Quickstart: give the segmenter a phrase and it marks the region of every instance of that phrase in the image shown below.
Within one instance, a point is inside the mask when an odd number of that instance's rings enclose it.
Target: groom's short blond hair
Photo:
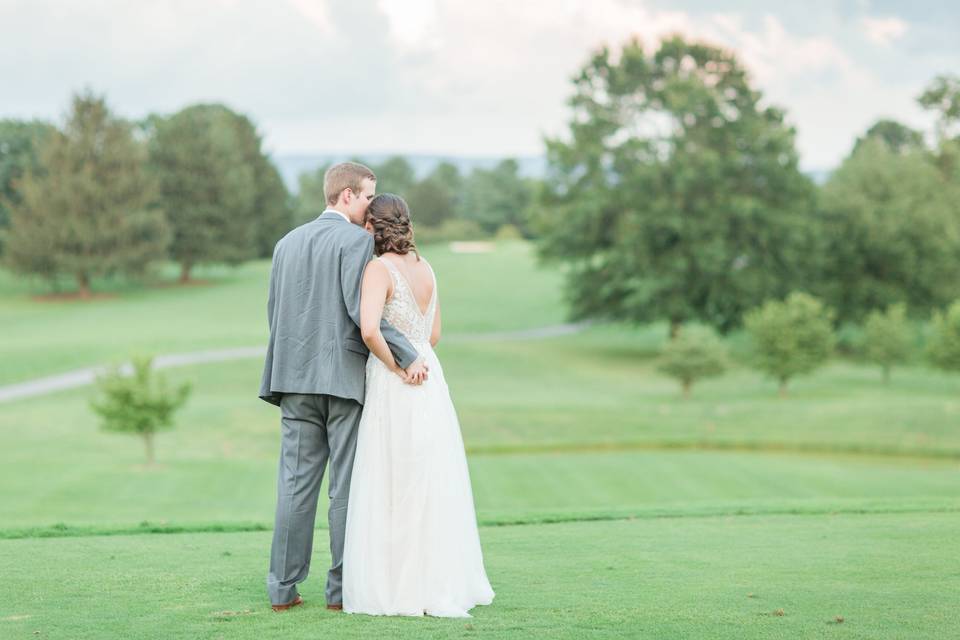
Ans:
[[[344,189],[351,189],[355,194],[359,194],[363,188],[361,184],[364,179],[376,180],[376,176],[370,168],[362,164],[354,162],[344,162],[332,166],[324,173],[324,194],[327,205],[335,205]]]

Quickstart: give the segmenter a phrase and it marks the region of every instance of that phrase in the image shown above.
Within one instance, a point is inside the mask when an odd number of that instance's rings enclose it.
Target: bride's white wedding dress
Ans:
[[[371,353],[367,362],[365,402],[359,430],[349,498],[343,561],[343,608],[344,612],[391,615],[470,617],[469,610],[479,604],[490,604],[495,596],[484,570],[471,486],[459,424],[439,360],[429,342],[437,300],[437,280],[426,312],[421,312],[408,281],[387,258],[378,258],[390,270],[394,292],[384,307],[384,317],[412,343],[429,365],[428,379],[420,386],[407,385]]]

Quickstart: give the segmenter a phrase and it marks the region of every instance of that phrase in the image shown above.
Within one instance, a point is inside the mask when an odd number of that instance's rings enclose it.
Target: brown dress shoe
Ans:
[[[337,603],[339,604],[327,604],[327,608],[328,610],[337,611],[341,611],[342,609],[342,604]]]
[[[284,611],[296,606],[303,604],[304,601],[299,594],[292,602],[286,604],[282,604],[272,605],[272,609],[276,612]]]

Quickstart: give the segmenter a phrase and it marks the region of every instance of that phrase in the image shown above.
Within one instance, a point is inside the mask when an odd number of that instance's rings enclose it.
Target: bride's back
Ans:
[[[439,337],[439,324],[435,323],[438,313],[436,282],[431,268],[428,263],[411,252],[407,254],[384,253],[377,259],[385,265],[391,277],[392,287],[383,310],[383,318],[413,343],[427,343],[434,344]]]
[[[411,252],[404,255],[393,253],[384,253],[381,258],[389,261],[400,273],[404,277],[412,292],[418,307],[424,314],[433,296],[435,286],[433,273],[431,268],[425,259],[418,258],[417,254]]]

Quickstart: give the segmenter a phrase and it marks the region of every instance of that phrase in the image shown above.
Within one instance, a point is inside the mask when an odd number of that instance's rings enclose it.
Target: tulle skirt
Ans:
[[[490,604],[495,596],[484,570],[471,486],[459,424],[438,359],[429,344],[417,346],[430,368],[428,380],[419,386],[408,386],[371,354],[368,361],[365,402],[359,430],[349,498],[343,562],[343,611],[382,615],[470,617],[469,610],[478,604]]]

